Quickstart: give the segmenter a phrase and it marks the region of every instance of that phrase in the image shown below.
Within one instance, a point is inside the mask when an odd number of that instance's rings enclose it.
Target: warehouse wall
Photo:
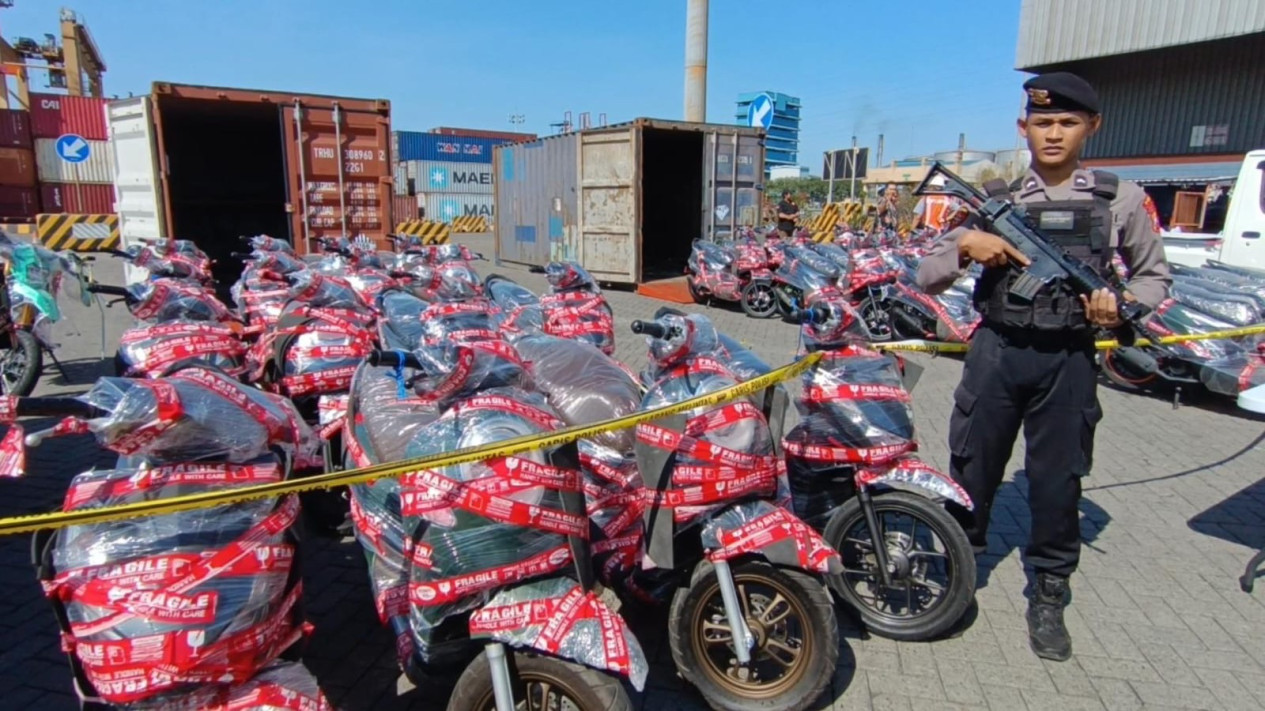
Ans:
[[[1265,43],[1265,32],[1248,36],[1056,66],[1079,73],[1094,85],[1103,104],[1104,127],[1087,146],[1085,158],[1124,158],[1158,156],[1237,154],[1265,147]],[[1218,127],[1226,128],[1223,138]]]

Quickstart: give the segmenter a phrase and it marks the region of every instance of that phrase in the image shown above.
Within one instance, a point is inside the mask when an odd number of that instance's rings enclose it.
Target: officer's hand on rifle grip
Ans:
[[[1091,296],[1079,295],[1084,306],[1087,320],[1093,325],[1108,329],[1118,328],[1123,322],[1119,314],[1119,305],[1114,294],[1109,289],[1100,289],[1093,292]],[[1125,300],[1134,300],[1131,294],[1125,292]]]
[[[1031,263],[1025,255],[1002,238],[987,232],[975,230],[968,230],[958,239],[958,251],[960,263],[964,265],[971,261],[977,262],[986,267],[1002,267],[1013,261],[1024,267]]]

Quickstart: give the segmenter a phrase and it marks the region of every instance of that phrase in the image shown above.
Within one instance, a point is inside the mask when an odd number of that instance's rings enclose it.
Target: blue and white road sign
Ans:
[[[760,128],[767,131],[771,126],[773,120],[774,110],[774,103],[771,97],[767,94],[761,94],[754,99],[749,106],[748,115],[748,122],[751,127]]]
[[[74,164],[86,161],[90,155],[90,145],[85,139],[78,135],[72,134],[65,134],[56,139],[55,149],[59,157],[64,161]]]

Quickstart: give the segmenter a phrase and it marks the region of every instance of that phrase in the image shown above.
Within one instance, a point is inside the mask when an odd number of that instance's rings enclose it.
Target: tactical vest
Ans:
[[[1069,255],[1085,263],[1105,278],[1109,278],[1114,250],[1110,245],[1113,226],[1111,203],[1117,194],[1118,177],[1110,173],[1094,170],[1095,182],[1091,200],[1066,200],[1023,204],[1028,223],[1067,251]],[[1020,271],[1017,265],[1011,264],[1000,268],[986,268],[975,286],[973,301],[986,322],[1007,327],[1048,331],[1089,329],[1083,306],[1077,294],[1059,279],[1041,289],[1030,303],[1011,298],[1009,291]],[[982,186],[990,197],[1009,200],[1021,186],[1021,179],[1008,187],[1002,180],[989,181]]]

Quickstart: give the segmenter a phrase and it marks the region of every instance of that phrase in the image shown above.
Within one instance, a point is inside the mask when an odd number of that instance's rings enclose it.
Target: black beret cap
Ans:
[[[1027,111],[1031,113],[1054,113],[1074,111],[1082,111],[1092,114],[1100,114],[1100,104],[1096,93],[1091,85],[1081,77],[1068,72],[1053,72],[1034,77],[1022,84],[1028,96]]]

